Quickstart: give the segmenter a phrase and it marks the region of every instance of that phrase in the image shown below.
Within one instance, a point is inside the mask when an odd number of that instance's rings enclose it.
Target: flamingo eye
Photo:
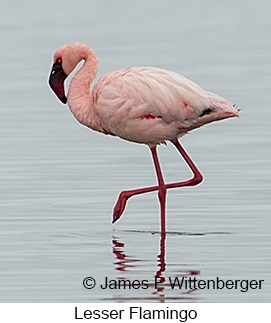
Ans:
[[[56,63],[61,64],[62,63],[62,59],[60,58],[59,57],[56,61]]]

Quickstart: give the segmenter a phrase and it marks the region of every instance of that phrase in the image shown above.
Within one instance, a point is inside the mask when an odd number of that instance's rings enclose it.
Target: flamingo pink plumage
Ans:
[[[70,109],[77,120],[84,125],[94,130],[122,138],[129,141],[146,144],[150,147],[158,180],[158,186],[143,188],[121,192],[114,208],[113,217],[113,223],[120,218],[125,208],[127,201],[131,196],[157,190],[161,208],[161,232],[166,233],[165,215],[166,203],[166,189],[171,188],[198,185],[202,180],[202,175],[196,166],[180,144],[178,138],[192,130],[210,122],[238,116],[238,111],[237,107],[218,95],[205,91],[195,83],[177,73],[153,67],[130,67],[111,72],[101,77],[90,92],[90,85],[96,76],[98,67],[98,61],[94,52],[89,46],[79,42],[73,42],[59,48],[54,55],[54,61],[50,76],[49,83],[54,92],[63,103],[67,102]],[[156,146],[167,141],[171,141],[183,157],[193,173],[193,178],[186,181],[168,184],[164,182],[157,154]],[[71,80],[67,98],[65,97],[64,82],[66,78],[83,59],[84,63]]]

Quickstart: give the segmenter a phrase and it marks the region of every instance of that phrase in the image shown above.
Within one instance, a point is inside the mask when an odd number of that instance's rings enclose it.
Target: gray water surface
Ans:
[[[99,1],[28,1],[10,1],[2,4],[0,15],[1,50],[0,55],[0,91],[1,95],[0,140],[0,275],[0,302],[219,302],[271,302],[271,241],[270,166],[271,38],[270,1],[174,1]],[[154,185],[156,180],[150,153],[147,147],[96,133],[78,124],[71,115],[68,109],[59,102],[47,85],[53,52],[60,46],[75,39],[91,45],[100,60],[99,76],[114,69],[136,65],[158,66],[178,72],[193,80],[206,89],[224,96],[242,109],[240,118],[215,123],[194,131],[182,139],[182,143],[204,175],[204,182],[196,187],[176,189],[167,193],[167,234],[165,240],[160,235],[159,206],[156,193],[132,197],[120,221],[112,225],[112,210],[121,190]],[[171,289],[168,277],[235,280],[264,280],[262,288],[243,292],[238,289],[204,290],[187,290]],[[166,182],[187,180],[191,174],[172,144],[158,148]],[[106,276],[110,279],[148,280],[148,289],[101,289]],[[94,289],[86,290],[82,283],[85,277],[94,277],[97,283]],[[155,289],[155,275],[163,277],[166,281]]]

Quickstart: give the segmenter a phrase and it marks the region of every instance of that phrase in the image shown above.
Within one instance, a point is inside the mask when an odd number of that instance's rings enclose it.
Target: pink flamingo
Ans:
[[[121,217],[128,199],[132,196],[157,190],[161,208],[161,234],[166,232],[165,214],[166,206],[166,189],[175,188],[185,186],[193,186],[199,184],[203,178],[201,173],[177,139],[192,130],[210,122],[238,116],[239,109],[223,98],[215,94],[205,91],[195,83],[174,72],[152,67],[130,67],[111,72],[101,77],[90,92],[90,85],[96,76],[98,67],[98,62],[94,51],[88,46],[80,42],[73,42],[59,48],[54,55],[54,61],[50,75],[49,84],[62,103],[67,103],[72,113],[79,122],[92,129],[103,133],[113,135],[132,142],[147,144],[151,150],[158,181],[158,186],[130,190],[121,192],[113,211],[113,223]],[[158,144],[164,143],[171,140],[190,168],[193,174],[191,179],[181,182],[166,184],[163,179],[156,148]],[[71,80],[67,97],[65,96],[64,81],[82,59],[84,63]]]

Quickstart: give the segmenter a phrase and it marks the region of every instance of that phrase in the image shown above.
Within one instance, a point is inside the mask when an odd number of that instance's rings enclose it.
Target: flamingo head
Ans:
[[[61,102],[65,104],[67,100],[65,93],[64,84],[65,80],[68,76],[75,68],[80,61],[86,58],[87,52],[91,50],[88,46],[80,42],[72,42],[61,47],[55,52],[53,60],[53,65],[50,73],[49,82],[50,86]]]

